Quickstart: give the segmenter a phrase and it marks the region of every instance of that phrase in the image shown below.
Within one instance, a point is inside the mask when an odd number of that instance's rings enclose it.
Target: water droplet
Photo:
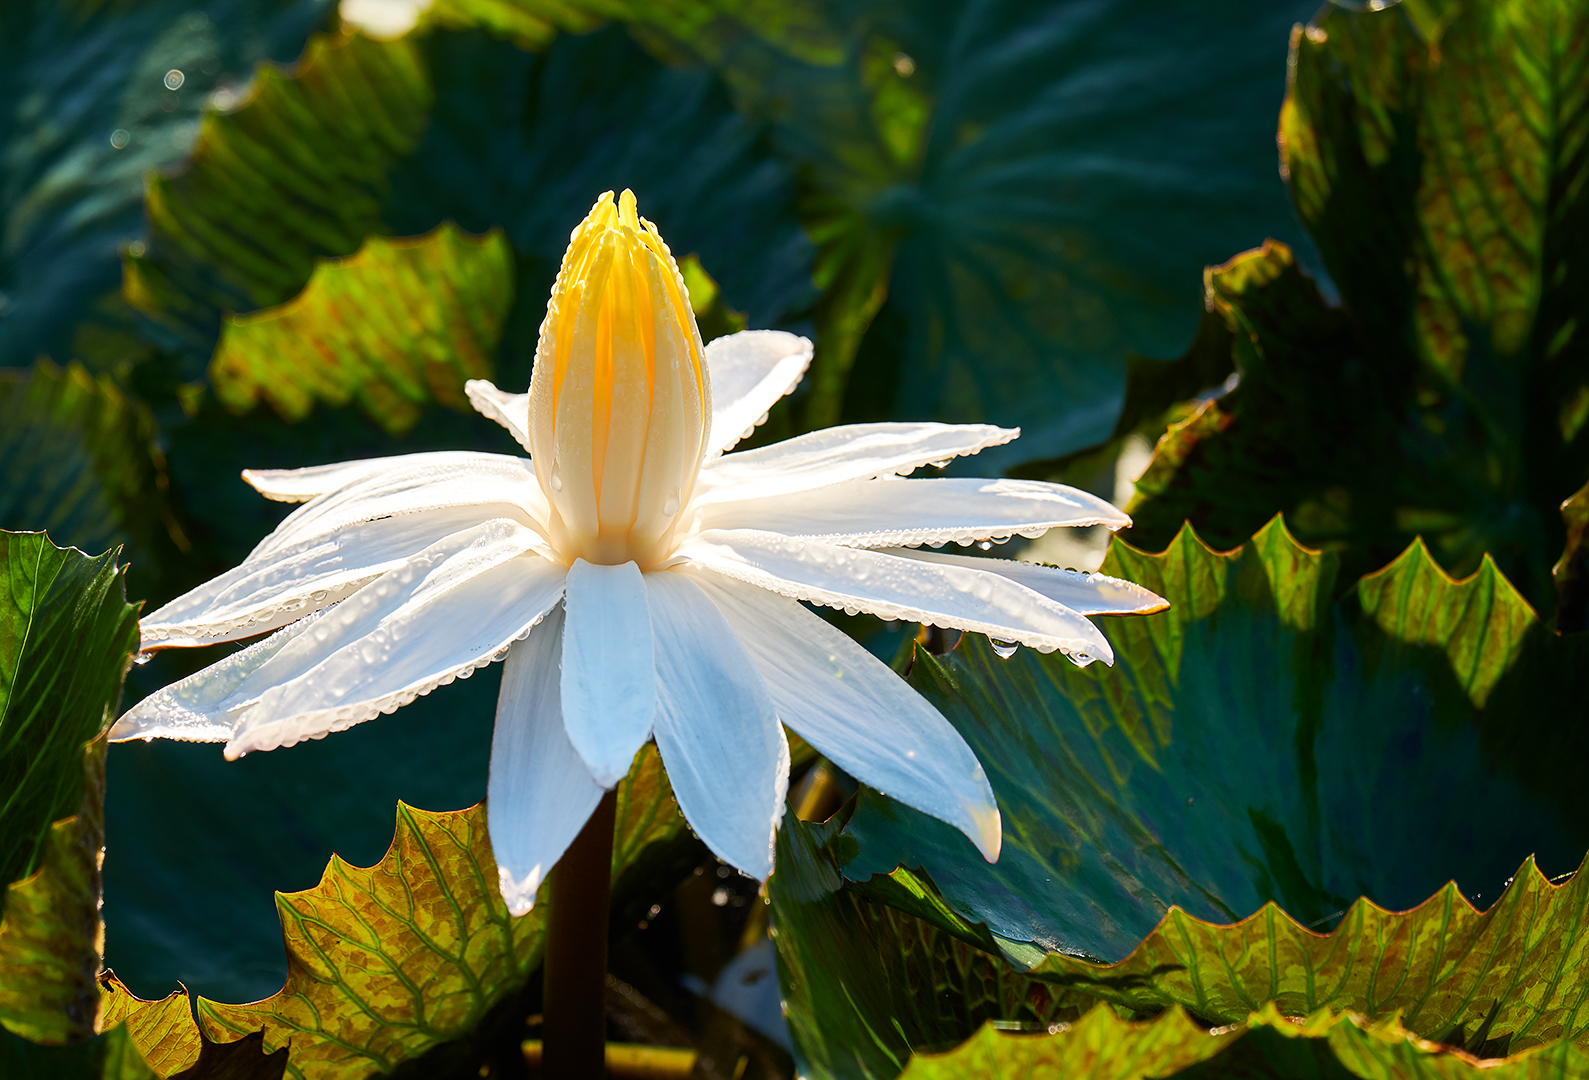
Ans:
[[[554,492],[561,492],[563,485],[559,470],[554,466],[550,481],[550,486]]]
[[[996,655],[1003,659],[1008,659],[1014,656],[1020,647],[1018,642],[998,639],[989,637],[989,640],[992,648]]]
[[[137,666],[146,664],[152,660],[154,655],[152,651],[141,652],[135,657],[134,662]]]
[[[937,461],[934,461],[929,463],[933,468],[940,469],[944,469],[952,462],[953,458],[948,458]]]
[[[987,551],[991,550],[993,545],[991,541],[987,540],[984,540],[977,543],[977,546],[980,550]]]
[[[174,91],[180,89],[185,80],[184,74],[181,70],[175,69],[171,69],[164,75],[163,82],[167,89]]]
[[[130,134],[127,130],[118,128],[111,133],[110,138],[110,143],[114,149],[123,149],[130,143]]]
[[[664,516],[671,517],[678,513],[680,506],[679,492],[675,491],[669,495],[664,504],[663,509]]]

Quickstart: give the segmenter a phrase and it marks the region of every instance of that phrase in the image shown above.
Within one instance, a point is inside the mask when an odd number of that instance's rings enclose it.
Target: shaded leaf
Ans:
[[[1548,571],[1565,538],[1556,510],[1589,473],[1589,356],[1584,344],[1586,268],[1576,255],[1589,241],[1589,13],[1581,4],[1430,1],[1359,13],[1332,6],[1292,42],[1293,75],[1281,120],[1283,161],[1298,211],[1318,243],[1345,306],[1331,308],[1279,245],[1241,255],[1211,275],[1207,298],[1232,330],[1241,386],[1166,437],[1132,507],[1135,543],[1158,547],[1188,518],[1217,546],[1237,543],[1276,511],[1284,511],[1303,541],[1338,549],[1353,576],[1381,564],[1419,533],[1451,573],[1470,574],[1487,551],[1539,610],[1548,612],[1556,599]]]
[[[831,57],[808,52],[799,59],[752,34],[716,35],[705,49],[753,114],[772,117],[781,150],[803,166],[802,212],[820,251],[814,276],[826,293],[818,314],[819,346],[805,422],[814,426],[877,410],[905,419],[994,422],[1023,428],[1023,439],[995,455],[995,463],[1054,457],[1107,437],[1121,407],[1125,354],[1174,355],[1196,324],[1189,301],[1197,268],[1226,251],[1232,236],[1290,235],[1294,227],[1270,165],[1272,118],[1281,94],[1279,41],[1307,8],[1270,4],[1206,9],[1183,5],[917,4],[862,2],[835,4],[827,18],[840,46]],[[900,342],[875,358],[893,374],[861,381],[893,398],[877,403],[844,401],[853,357],[885,295],[904,326]]]
[[[262,1030],[266,1055],[288,1047],[286,1074],[296,1078],[355,1076],[388,1071],[441,1045],[469,1036],[498,1004],[521,989],[539,964],[544,942],[546,895],[526,917],[511,918],[501,900],[482,807],[436,814],[399,804],[396,833],[386,856],[374,868],[362,869],[333,856],[319,885],[303,892],[276,895],[288,952],[286,987],[268,1000],[233,1006],[200,997],[198,1007],[204,1042],[230,1042]],[[654,748],[646,747],[620,788],[613,877],[618,878],[653,844],[668,841],[684,828]],[[107,1016],[124,1017],[135,1040],[159,1040],[148,1047],[151,1055],[177,1030],[181,1055],[159,1063],[162,1068],[187,1060],[195,1051],[173,998],[141,1003],[115,982]]]
[[[500,231],[474,238],[448,224],[422,237],[395,241],[371,236],[353,257],[320,263],[303,292],[282,306],[227,319],[209,372],[216,396],[230,408],[242,412],[264,397],[286,420],[304,420],[317,400],[335,407],[354,401],[385,430],[399,435],[414,426],[423,405],[434,399],[456,409],[468,409],[463,382],[494,375],[492,357],[514,292],[511,253]]]
[[[11,883],[33,872],[43,862],[51,835],[51,823],[78,812],[84,798],[83,748],[105,730],[114,716],[123,677],[137,643],[137,607],[125,603],[120,570],[112,553],[90,558],[77,551],[55,547],[43,533],[0,533],[0,882]]]
[[[809,826],[789,814],[777,835],[776,870],[767,885],[786,1013],[802,1077],[894,1077],[915,1049],[948,1049],[988,1020],[1007,1022],[1029,1031],[1077,1020],[1096,1000],[1083,993],[1030,978],[996,955],[975,947],[910,913],[864,899],[846,883],[825,845],[839,824]]]
[[[1172,601],[1168,612],[1107,623],[1117,666],[1081,668],[1024,650],[1005,661],[971,636],[944,658],[917,653],[910,681],[952,720],[988,770],[1006,824],[1002,858],[990,867],[956,831],[867,791],[834,847],[852,881],[919,866],[961,917],[983,923],[1012,956],[1034,963],[1029,941],[1043,950],[1115,961],[1130,952],[1174,904],[1207,922],[1232,923],[1273,901],[1311,929],[1331,926],[1358,895],[1392,910],[1416,905],[1453,878],[1475,902],[1490,904],[1517,865],[1533,851],[1548,874],[1573,869],[1589,847],[1583,791],[1568,764],[1583,754],[1589,661],[1578,638],[1550,635],[1491,565],[1461,585],[1443,578],[1421,546],[1332,604],[1333,557],[1300,548],[1276,520],[1239,550],[1216,554],[1185,529],[1162,555],[1146,555],[1116,542],[1104,570],[1143,584]]]
[[[412,150],[434,97],[427,70],[413,41],[377,42],[356,34],[314,35],[292,70],[262,64],[241,104],[205,112],[190,162],[174,176],[151,175],[145,197],[151,236],[145,251],[130,251],[125,261],[125,294],[134,305],[179,333],[189,347],[207,354],[224,311],[250,310],[282,303],[308,283],[316,258],[352,255],[379,225],[386,172],[393,160]]]
[[[119,1027],[89,1039],[62,1046],[36,1044],[0,1028],[0,1074],[11,1080],[151,1080],[155,1075],[143,1061],[124,1028]]]
[[[96,552],[131,542],[135,581],[146,585],[163,579],[176,550],[187,542],[167,507],[165,461],[153,438],[153,424],[146,407],[128,397],[110,378],[91,374],[77,362],[63,369],[43,359],[30,372],[0,369],[0,474],[7,480],[0,488],[0,527],[46,530],[61,543]]]
[[[30,875],[7,886],[0,912],[0,1026],[36,1042],[60,1044],[89,1037],[95,1032],[99,995],[96,979],[103,951],[104,929],[99,912],[101,897],[100,860],[103,852],[104,742],[97,739],[82,752],[83,794],[78,813],[52,825],[42,864]]]
[[[145,171],[165,167],[184,157],[193,141],[200,113],[213,92],[229,93],[260,59],[295,56],[309,31],[333,7],[328,0],[144,0],[138,3],[55,3],[48,0],[16,0],[0,6],[0,240],[0,366],[23,366],[46,354],[64,358],[101,354],[108,364],[126,360],[126,352],[138,348],[116,297],[120,282],[118,247],[144,240],[143,179]],[[168,71],[183,73],[178,90],[166,88]]]

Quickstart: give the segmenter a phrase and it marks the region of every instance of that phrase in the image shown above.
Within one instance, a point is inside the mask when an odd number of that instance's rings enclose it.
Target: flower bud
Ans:
[[[710,428],[710,387],[699,333],[679,269],[653,224],[638,217],[634,195],[626,189],[616,203],[607,191],[572,234],[540,332],[531,387],[530,440],[536,474],[552,508],[551,539],[561,558],[609,565],[635,560],[644,570],[667,557],[679,512],[690,500]]]

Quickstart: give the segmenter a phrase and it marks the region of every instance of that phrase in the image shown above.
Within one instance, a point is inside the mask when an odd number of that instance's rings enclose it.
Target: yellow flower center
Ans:
[[[635,561],[645,570],[668,556],[680,511],[690,500],[710,430],[711,400],[700,336],[679,269],[653,224],[638,217],[635,196],[626,189],[616,202],[607,191],[572,234],[540,332],[531,387],[530,436],[536,474],[552,508],[551,540],[566,563],[578,558],[601,565]]]

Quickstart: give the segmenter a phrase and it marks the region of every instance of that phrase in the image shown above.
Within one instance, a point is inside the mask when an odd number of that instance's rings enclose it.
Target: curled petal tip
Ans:
[[[511,916],[517,917],[525,915],[533,908],[539,884],[543,876],[543,867],[538,863],[524,878],[516,880],[506,868],[499,867],[499,890]]]

